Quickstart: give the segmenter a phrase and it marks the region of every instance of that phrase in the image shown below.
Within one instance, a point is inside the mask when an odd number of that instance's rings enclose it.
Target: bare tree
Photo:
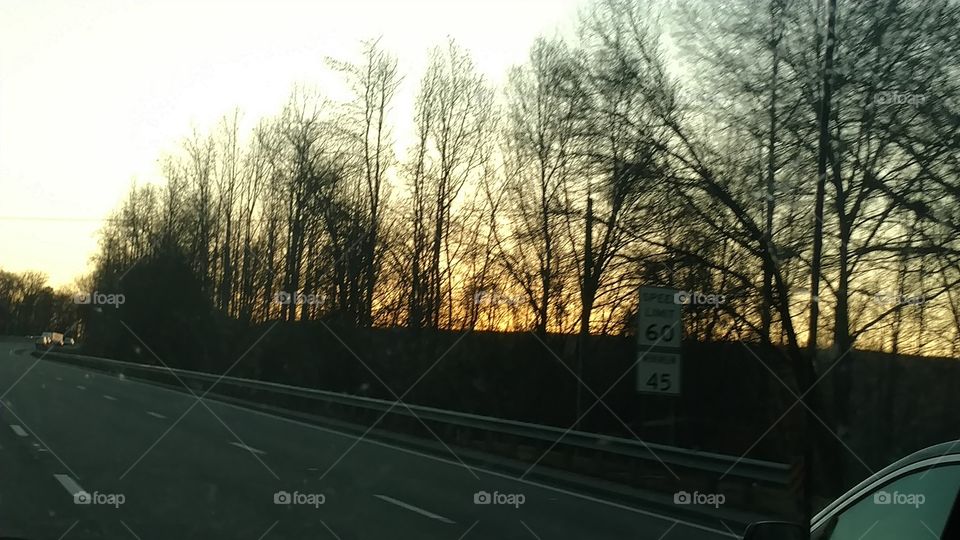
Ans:
[[[468,53],[451,41],[434,49],[417,98],[415,124],[417,137],[410,166],[409,178],[412,227],[409,326],[414,327],[435,327],[440,326],[445,297],[448,319],[452,317],[452,292],[450,276],[452,265],[449,233],[452,225],[453,210],[465,185],[474,181],[491,154],[489,137],[493,130],[493,93],[476,70]]]
[[[332,61],[333,66],[344,75],[353,94],[352,100],[346,104],[347,113],[344,118],[350,137],[358,144],[357,152],[361,158],[361,176],[359,210],[364,217],[363,232],[357,246],[351,246],[350,253],[356,253],[354,265],[357,269],[358,302],[356,317],[359,324],[366,326],[372,324],[373,300],[379,277],[384,246],[380,238],[384,218],[388,185],[387,176],[396,163],[393,147],[394,138],[389,119],[392,104],[401,81],[395,57],[381,48],[379,40],[365,41],[362,46],[362,60],[358,63]]]
[[[587,106],[587,98],[577,85],[575,59],[563,43],[538,39],[531,49],[529,64],[511,71],[508,89],[508,124],[506,130],[507,175],[505,188],[511,226],[507,229],[508,239],[497,227],[493,228],[503,256],[502,261],[510,277],[520,288],[534,316],[534,330],[545,335],[551,318],[550,310],[558,301],[571,267],[563,267],[569,260],[563,229],[564,218],[568,213],[564,195],[571,177],[577,172],[578,158],[576,151],[580,111]]]

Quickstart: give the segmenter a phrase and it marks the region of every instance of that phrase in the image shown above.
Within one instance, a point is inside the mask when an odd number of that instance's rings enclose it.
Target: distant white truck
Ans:
[[[48,348],[55,345],[63,347],[64,343],[64,337],[62,333],[56,332],[43,332],[36,342],[37,349],[41,349]]]

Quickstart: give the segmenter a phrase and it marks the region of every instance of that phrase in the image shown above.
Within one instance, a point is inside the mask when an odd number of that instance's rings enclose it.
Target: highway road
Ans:
[[[198,401],[193,395],[30,356],[30,342],[0,342],[0,535],[39,539],[127,538],[132,539],[396,539],[595,540],[614,539],[711,540],[732,537],[730,533],[659,515],[656,510],[631,507],[464,465],[452,457],[445,459],[208,399]],[[496,495],[501,504],[475,504],[475,495],[481,491]]]

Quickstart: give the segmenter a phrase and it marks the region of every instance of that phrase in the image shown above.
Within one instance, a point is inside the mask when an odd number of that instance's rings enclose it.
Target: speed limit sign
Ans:
[[[638,392],[671,395],[680,395],[681,355],[680,347],[682,335],[681,317],[683,301],[678,290],[658,287],[641,287],[638,315],[638,350],[636,388]]]

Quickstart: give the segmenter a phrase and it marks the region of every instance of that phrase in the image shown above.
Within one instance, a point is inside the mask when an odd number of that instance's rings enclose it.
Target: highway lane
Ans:
[[[455,456],[431,456],[207,399],[201,402],[189,394],[28,356],[25,343],[0,343],[0,385],[5,406],[0,416],[0,464],[13,474],[0,487],[0,534],[12,532],[31,538],[68,538],[202,538],[479,539],[717,539],[731,536],[636,509],[577,495],[461,464]],[[75,505],[71,491],[82,487],[110,504]],[[514,504],[474,504],[478,491],[497,494]],[[286,492],[303,504],[274,504]]]

